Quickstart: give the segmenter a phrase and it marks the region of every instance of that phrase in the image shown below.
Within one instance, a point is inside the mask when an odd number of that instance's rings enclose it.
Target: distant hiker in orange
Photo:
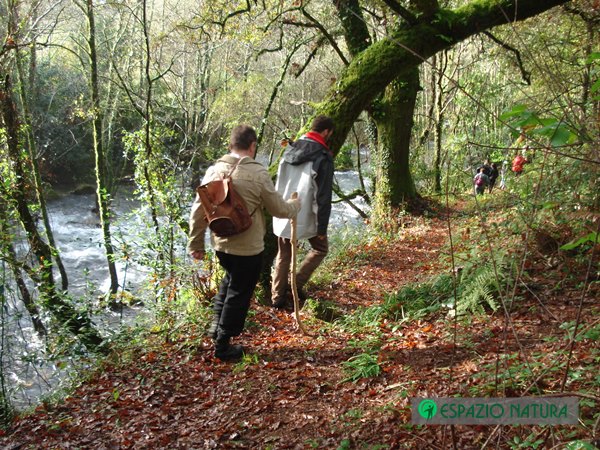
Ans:
[[[517,154],[513,160],[512,165],[512,171],[516,174],[514,175],[518,176],[522,174],[524,165],[529,162],[521,153],[517,153]]]

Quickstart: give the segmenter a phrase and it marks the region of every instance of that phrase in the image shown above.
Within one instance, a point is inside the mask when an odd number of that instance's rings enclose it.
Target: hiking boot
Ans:
[[[237,361],[241,359],[244,355],[244,351],[243,346],[238,344],[228,345],[225,349],[221,349],[215,348],[215,357],[223,361]]]
[[[298,291],[299,305],[301,309],[304,305],[308,297],[307,293],[305,292],[303,288],[297,288]]]
[[[308,297],[308,296],[305,291],[301,288],[297,288],[298,295],[299,309],[302,309]],[[288,292],[290,300],[290,310],[293,311],[294,307],[293,294],[291,290]]]
[[[282,310],[286,308],[287,302],[287,298],[283,297],[285,298],[280,298],[277,300],[272,302],[272,306],[277,309],[281,309]]]
[[[206,335],[214,340],[215,339],[216,339],[218,332],[218,322],[212,322],[206,332]]]
[[[244,353],[242,345],[230,345],[230,337],[222,338],[220,337],[215,340],[215,357],[223,361],[235,361],[241,359]]]
[[[293,311],[293,299],[291,291],[287,288],[283,296],[279,297],[272,302],[273,307],[282,310],[288,310],[291,308]]]

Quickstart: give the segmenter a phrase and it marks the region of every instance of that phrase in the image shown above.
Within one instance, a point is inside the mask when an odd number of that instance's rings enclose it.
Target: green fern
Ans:
[[[355,382],[363,378],[368,378],[377,377],[381,372],[381,367],[379,364],[377,356],[370,353],[362,353],[352,357],[348,360],[342,363],[343,368],[347,375],[343,382],[351,381]]]
[[[496,263],[496,270],[491,260],[483,264],[473,265],[463,270],[458,288],[457,297],[456,312],[459,316],[468,313],[479,314],[485,312],[485,306],[496,312],[499,306],[497,299],[500,294],[496,272],[497,269],[499,278],[504,278],[502,259]]]

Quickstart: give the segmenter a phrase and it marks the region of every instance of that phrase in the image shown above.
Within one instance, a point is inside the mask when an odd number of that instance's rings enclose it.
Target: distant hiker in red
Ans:
[[[523,167],[525,164],[529,162],[526,158],[519,153],[518,153],[513,160],[512,165],[512,170],[515,174],[517,176],[521,175],[523,171]]]

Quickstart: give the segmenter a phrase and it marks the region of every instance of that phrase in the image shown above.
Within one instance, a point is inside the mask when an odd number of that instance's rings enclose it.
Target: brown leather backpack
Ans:
[[[235,235],[241,233],[249,228],[252,223],[252,218],[242,197],[235,191],[231,177],[240,162],[238,161],[227,175],[221,178],[202,185],[197,188],[197,192],[200,197],[202,207],[204,211],[208,226],[215,235],[221,237],[226,237]]]

